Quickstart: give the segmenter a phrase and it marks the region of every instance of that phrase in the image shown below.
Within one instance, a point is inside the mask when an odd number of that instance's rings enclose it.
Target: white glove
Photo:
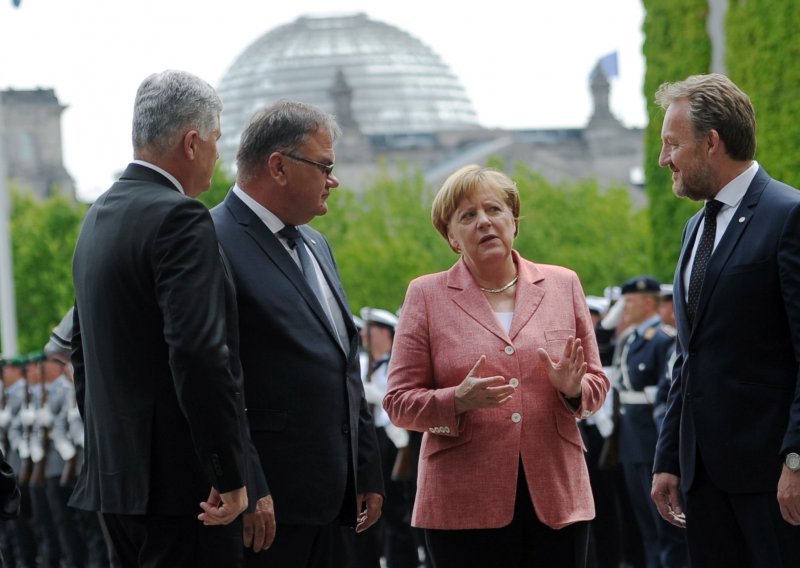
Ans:
[[[63,438],[53,442],[55,449],[64,461],[68,461],[72,459],[76,454],[76,450],[74,446],[67,440]]]
[[[0,429],[5,429],[8,425],[11,419],[10,409],[6,408],[0,410]]]
[[[17,446],[18,453],[21,459],[24,460],[30,457],[30,448],[26,439],[20,439]]]
[[[409,435],[407,431],[392,424],[385,425],[385,431],[387,436],[397,449],[400,449],[407,446],[409,442]]]
[[[19,412],[20,421],[22,425],[27,427],[33,425],[35,421],[35,410],[32,405],[28,405],[28,406],[21,408]]]
[[[375,383],[364,383],[365,398],[368,404],[381,405],[383,398],[383,394]]]
[[[30,454],[31,460],[35,463],[39,463],[44,457],[44,450],[41,444],[38,440],[33,440],[30,445]]]
[[[49,406],[44,406],[46,407],[41,408],[36,411],[36,422],[39,427],[44,428],[51,428],[54,418]]]
[[[603,438],[608,438],[612,434],[614,430],[614,425],[613,420],[610,415],[604,414],[595,414],[595,424]]]
[[[79,410],[77,406],[72,406],[67,412],[67,417],[69,422],[79,421],[82,420]]]

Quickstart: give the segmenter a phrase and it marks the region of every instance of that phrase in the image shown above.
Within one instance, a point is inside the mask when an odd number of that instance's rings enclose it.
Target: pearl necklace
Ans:
[[[514,275],[516,276],[509,282],[503,286],[499,288],[494,289],[490,288],[479,287],[481,291],[494,294],[503,292],[510,288],[516,284],[518,279],[518,275]]]

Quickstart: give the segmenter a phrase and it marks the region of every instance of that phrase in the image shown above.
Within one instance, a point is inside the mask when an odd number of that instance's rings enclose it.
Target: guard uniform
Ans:
[[[628,335],[622,348],[620,360],[620,380],[618,385],[621,407],[619,422],[619,457],[622,464],[631,503],[641,532],[645,550],[647,568],[666,568],[687,566],[687,553],[684,531],[670,524],[661,518],[650,496],[653,465],[657,440],[657,428],[653,416],[653,406],[658,385],[666,372],[670,353],[674,345],[675,339],[670,327],[663,325],[658,315],[654,314],[640,324]],[[645,278],[646,282],[643,286],[641,278],[623,285],[623,295],[629,286],[636,286],[633,292],[650,292],[650,287],[658,295],[659,283],[651,278]]]

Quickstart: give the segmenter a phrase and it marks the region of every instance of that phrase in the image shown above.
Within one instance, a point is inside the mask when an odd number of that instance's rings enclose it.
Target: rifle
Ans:
[[[29,481],[30,486],[40,486],[44,484],[45,480],[45,472],[47,447],[49,438],[49,428],[39,424],[38,433],[38,442],[42,453],[37,461],[32,450],[31,455],[33,463],[33,467]],[[38,410],[46,409],[48,402],[48,390],[41,369],[41,362],[39,362],[40,372],[41,397],[39,403]],[[33,451],[33,444],[31,448]]]
[[[4,385],[0,383],[0,414],[2,417],[0,420],[0,428],[2,428],[2,432],[0,435],[0,443],[3,454],[7,456],[10,448],[9,437],[10,415],[10,410],[8,407],[8,397]]]
[[[75,455],[71,458],[65,461],[64,467],[61,474],[59,484],[63,487],[73,487],[77,474],[77,468],[79,460],[79,455],[81,448],[75,443]],[[70,432],[70,416],[73,411],[77,411],[77,402],[74,387],[70,391],[70,407],[67,413],[67,422],[66,431]]]
[[[23,423],[23,429],[18,450],[21,462],[19,473],[19,481],[20,485],[28,485],[31,476],[32,464],[30,456],[30,443],[32,424],[25,425],[21,417],[20,419]],[[24,400],[19,412],[21,416],[29,410],[31,406],[31,397],[30,386],[27,382],[27,377],[25,372],[22,373],[25,380],[24,393]]]

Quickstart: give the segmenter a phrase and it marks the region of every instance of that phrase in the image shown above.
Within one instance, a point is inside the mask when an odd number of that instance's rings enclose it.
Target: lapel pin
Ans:
[[[740,223],[743,223],[745,221],[745,217],[743,216],[738,219],[739,224]]]

